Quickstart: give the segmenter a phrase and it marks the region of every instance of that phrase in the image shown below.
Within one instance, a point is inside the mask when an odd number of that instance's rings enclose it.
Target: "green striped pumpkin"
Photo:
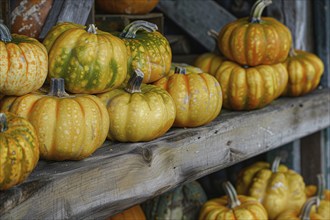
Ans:
[[[105,92],[117,87],[125,80],[127,73],[127,52],[124,42],[119,38],[109,33],[98,30],[93,24],[89,25],[86,31],[85,26],[67,22],[63,22],[56,25],[50,30],[43,42],[49,54],[49,66],[48,81],[51,78],[64,78],[67,91],[74,93],[82,93],[93,94]]]

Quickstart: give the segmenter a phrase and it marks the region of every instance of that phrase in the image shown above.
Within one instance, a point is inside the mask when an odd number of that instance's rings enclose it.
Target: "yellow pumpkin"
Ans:
[[[194,62],[194,66],[198,67],[203,70],[202,71],[210,74],[214,76],[216,72],[216,71],[225,60],[223,57],[214,53],[205,53],[200,55],[199,55]]]
[[[115,215],[109,218],[108,220],[146,220],[145,214],[144,213],[140,205],[136,205],[132,207],[127,209],[122,212]]]
[[[329,189],[325,189],[325,182],[324,175],[322,174],[318,174],[317,177],[318,181],[318,185],[310,185],[306,186],[305,191],[307,199],[308,198],[315,196],[317,196],[321,199],[319,200],[325,200],[330,201],[330,191]]]
[[[40,157],[49,160],[80,160],[86,158],[102,145],[106,138],[109,126],[109,117],[105,106],[98,98],[92,95],[75,94],[75,96],[69,96],[64,89],[64,79],[52,79],[51,84],[51,90],[48,95],[33,93],[18,97],[12,102],[10,106],[4,105],[11,112],[28,119],[36,129],[40,145]]]
[[[176,127],[195,127],[207,124],[216,118],[220,113],[222,105],[222,94],[220,85],[212,75],[205,73],[186,73],[185,68],[178,68],[173,75],[162,78],[153,84],[167,90],[174,100],[176,108],[176,115],[174,125]]]
[[[8,28],[4,25],[0,23],[0,93],[6,95],[15,95],[20,96],[39,89],[43,84],[47,76],[48,64],[48,57],[46,49],[42,44],[35,39],[22,35],[14,34],[10,35]]]
[[[171,96],[164,90],[153,85],[145,84],[141,85],[143,78],[143,74],[138,68],[128,82],[127,86],[124,88],[117,89],[98,95],[102,102],[106,105],[110,119],[110,126],[108,136],[109,140],[114,140],[122,142],[130,142],[149,141],[161,136],[171,127],[174,121],[176,112],[174,102]]]
[[[241,220],[267,220],[267,213],[264,207],[255,198],[242,195],[237,195],[237,194],[233,186],[228,182],[224,182],[223,186],[226,193],[226,196],[219,198],[212,199],[206,202],[203,206],[200,212],[199,216],[199,220],[226,220],[230,219]]]
[[[237,192],[240,194],[251,196],[257,199],[263,204],[267,211],[270,219],[275,219],[275,217],[286,210],[295,209],[300,209],[306,200],[305,189],[305,184],[302,177],[294,171],[289,169],[285,166],[280,164],[280,158],[276,157],[272,165],[265,162],[258,162],[242,170],[237,179]]]
[[[287,96],[300,96],[309,93],[315,89],[319,84],[322,75],[324,71],[324,65],[321,59],[314,54],[305,51],[292,49],[288,57],[284,63],[287,69],[289,78],[287,86],[282,95]]]
[[[231,61],[224,61],[216,71],[215,76],[221,86],[223,95],[223,104],[225,108],[235,110],[251,110],[261,108],[271,103],[275,99],[279,97],[283,92],[288,81],[288,74],[284,65],[280,63],[273,65],[262,65],[254,67],[243,67]]]
[[[23,118],[8,112],[0,113],[0,190],[5,190],[10,188],[18,184],[23,182],[30,174],[36,166],[39,159],[39,143],[36,132],[34,128],[30,122]]]

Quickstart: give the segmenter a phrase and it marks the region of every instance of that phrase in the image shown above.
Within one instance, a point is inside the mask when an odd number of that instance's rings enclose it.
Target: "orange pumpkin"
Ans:
[[[148,13],[155,8],[159,1],[160,0],[96,0],[96,3],[97,9],[100,9],[110,14],[146,14]]]
[[[108,220],[146,220],[145,214],[144,213],[140,205],[136,205],[132,207],[123,211],[123,212],[117,214],[109,218]]]

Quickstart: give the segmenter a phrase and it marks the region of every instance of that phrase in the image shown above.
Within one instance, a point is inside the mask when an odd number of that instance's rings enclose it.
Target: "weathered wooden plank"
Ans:
[[[107,142],[90,157],[82,161],[54,162],[40,161],[36,169],[24,183],[5,192],[0,192],[0,214],[2,219],[31,219],[35,218],[46,219],[103,219],[124,209],[134,204],[142,202],[175,187],[184,182],[196,179],[277,147],[330,126],[330,105],[330,89],[322,89],[300,98],[280,98],[267,107],[259,110],[238,112],[223,110],[217,119],[207,125],[198,128],[184,129],[180,128],[172,129],[164,136],[151,142],[130,144]]]
[[[0,0],[0,22],[3,22],[9,29],[10,27],[10,2],[7,0]]]
[[[202,45],[209,51],[213,51],[215,47],[215,42],[212,38],[208,36],[207,32],[211,29],[218,31],[227,23],[236,19],[236,17],[232,15],[222,7],[213,0],[161,0],[156,7],[159,9],[175,23]]]

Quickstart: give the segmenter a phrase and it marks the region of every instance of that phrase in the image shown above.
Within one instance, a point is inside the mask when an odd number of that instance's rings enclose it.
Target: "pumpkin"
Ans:
[[[173,123],[175,118],[175,105],[171,96],[164,90],[154,85],[142,84],[143,78],[143,73],[138,68],[135,72],[136,74],[131,77],[126,87],[113,90],[106,93],[100,94],[98,96],[107,107],[110,120],[110,126],[108,136],[109,140],[114,140],[122,142],[130,142],[149,141],[159,137],[166,133]]]
[[[324,219],[325,220],[330,218],[324,218],[320,215],[317,213],[311,213],[312,207],[318,204],[319,203],[319,199],[316,197],[312,197],[307,200],[301,210],[299,212],[299,209],[293,210],[287,210],[279,215],[276,219],[277,220],[320,220]]]
[[[178,67],[186,69],[186,72],[195,73],[202,73],[206,71],[204,71],[200,68],[195,66],[184,63],[180,63],[172,62],[171,65],[170,72],[167,76],[173,75],[175,72],[175,68]]]
[[[222,94],[220,85],[212,75],[205,73],[189,73],[183,68],[178,67],[173,75],[161,79],[153,84],[168,91],[174,100],[176,108],[176,117],[173,126],[178,127],[195,127],[207,124],[216,118],[220,113],[222,105]]]
[[[307,199],[308,198],[315,196],[317,196],[321,199],[319,200],[325,200],[330,201],[330,191],[329,189],[325,189],[325,182],[324,175],[322,174],[318,174],[317,177],[318,183],[317,187],[316,185],[310,185],[306,186],[305,191]]]
[[[47,51],[43,45],[35,39],[23,35],[13,34],[11,35],[8,28],[4,25],[0,23],[0,93],[7,95],[14,95],[18,96],[23,95],[38,89],[43,85],[47,76],[48,60]]]
[[[247,196],[242,195],[238,195],[234,188],[230,182],[227,181],[223,183],[223,187],[226,193],[226,196],[209,200],[203,206],[200,212],[199,216],[199,220],[225,220],[229,219],[242,220],[267,219],[267,213],[265,209],[260,202],[258,202],[255,198]]]
[[[216,72],[216,71],[224,61],[225,59],[221,56],[214,53],[204,53],[200,55],[199,55],[194,62],[194,64],[197,68],[198,67],[204,71],[202,72],[206,72],[214,76]]]
[[[36,129],[40,145],[40,154],[41,158],[49,160],[80,160],[86,158],[102,145],[106,138],[109,126],[109,117],[105,106],[98,98],[92,95],[82,94],[77,94],[70,96],[65,92],[63,79],[52,79],[50,92],[46,95],[35,93],[28,94],[17,98],[9,107],[9,111],[28,119]]]
[[[140,205],[136,205],[129,208],[127,209],[122,212],[115,215],[109,218],[108,220],[146,220],[145,214],[144,213]]]
[[[288,81],[288,74],[284,65],[280,63],[272,65],[261,65],[254,67],[243,67],[231,61],[224,61],[220,67],[216,70],[215,76],[221,86],[223,95],[223,104],[225,108],[233,110],[250,110],[262,108],[270,103],[282,94]]]
[[[198,219],[198,215],[201,208],[203,204],[207,201],[207,197],[203,189],[197,181],[193,181],[179,186],[174,189],[154,198],[143,203],[142,207],[146,215],[147,219],[177,220],[184,219],[191,220]]]
[[[11,12],[11,32],[24,35],[31,37],[38,38],[40,34],[50,10],[52,8],[53,0],[16,0],[13,6],[13,10]]]
[[[7,113],[0,113],[0,190],[5,190],[23,182],[30,174],[36,166],[39,159],[39,144],[36,132],[34,128],[31,123],[25,119],[11,113],[5,112]]]
[[[265,7],[271,4],[271,0],[257,0],[252,8],[251,15],[248,19],[248,17],[242,18],[227,24],[220,31],[218,39],[218,46],[220,50],[225,57],[242,65],[255,66],[263,64],[276,64],[285,61],[288,55],[292,41],[290,30],[284,25],[275,19],[270,17],[260,17]]]
[[[304,51],[291,49],[290,53],[287,59],[284,63],[287,69],[289,78],[287,86],[282,95],[287,96],[300,96],[309,93],[315,89],[319,84],[322,75],[324,71],[324,65],[321,59],[314,54]]]
[[[64,22],[56,25],[49,31],[43,42],[46,47],[49,54],[49,67],[48,80],[51,78],[64,78],[67,91],[74,93],[83,93],[92,94],[105,92],[118,87],[125,80],[127,73],[127,54],[125,45],[123,41],[117,37],[109,33],[98,30],[93,24],[90,24],[86,31],[84,26],[72,23]]]
[[[136,69],[140,69],[144,74],[143,83],[151,83],[165,76],[169,73],[171,67],[172,53],[169,43],[163,35],[157,31],[158,27],[154,24],[146,21],[136,20],[138,21],[134,21],[125,27],[125,29],[121,32],[120,36],[124,41],[127,49],[128,55],[128,71],[129,75],[127,79],[133,74]]]
[[[242,170],[238,175],[236,189],[239,194],[251,196],[255,198],[263,204],[268,213],[269,219],[275,219],[275,217],[286,210],[295,209],[300,209],[306,201],[306,196],[304,192],[305,188],[305,184],[302,177],[294,171],[289,169],[285,166],[280,164],[280,158],[276,157],[271,165],[265,162],[258,162]]]
[[[158,4],[159,0],[96,0],[96,4],[97,8],[110,14],[146,14],[153,10],[156,6]]]

